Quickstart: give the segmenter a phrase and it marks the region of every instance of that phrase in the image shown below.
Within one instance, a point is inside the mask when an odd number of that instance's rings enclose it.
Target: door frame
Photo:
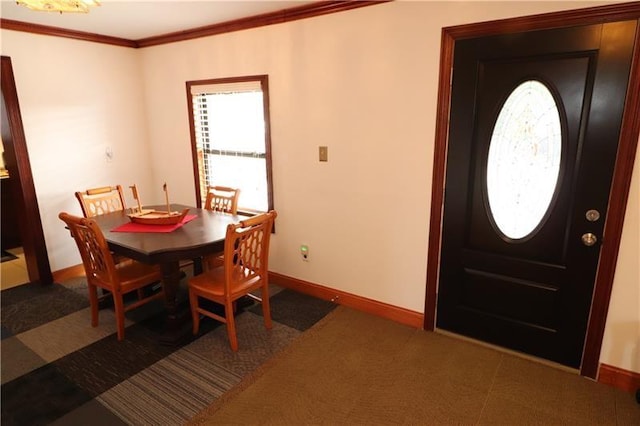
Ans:
[[[53,284],[53,278],[49,262],[33,178],[30,164],[13,71],[11,57],[1,56],[1,66],[0,71],[2,98],[2,136],[6,157],[6,166],[17,187],[15,192],[20,195],[15,200],[23,216],[18,218],[20,235],[30,282],[38,282],[42,284]]]
[[[424,330],[435,330],[435,325],[441,244],[441,238],[448,139],[454,50],[456,40],[529,31],[578,26],[637,19],[640,27],[640,2],[613,5],[558,12],[442,28],[442,32],[433,169],[427,264]],[[627,202],[640,130],[640,31],[637,30],[624,110],[619,143],[603,235],[608,237],[603,239],[599,261],[580,371],[580,375],[596,379],[600,354],[615,271]]]

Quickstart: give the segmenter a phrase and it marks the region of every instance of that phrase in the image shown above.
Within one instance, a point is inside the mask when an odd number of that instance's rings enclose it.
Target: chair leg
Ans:
[[[189,296],[190,308],[192,316],[193,332],[196,336],[199,330],[200,316],[198,310],[197,312],[198,306],[198,297],[194,290],[189,289]]]
[[[121,342],[124,338],[124,323],[125,319],[124,314],[124,306],[123,297],[121,293],[112,292],[113,296],[115,312],[117,329],[117,340]]]
[[[265,326],[268,330],[272,328],[272,321],[270,311],[269,291],[268,287],[269,286],[265,284],[262,288],[261,294],[263,315]]]
[[[98,317],[99,319],[98,311],[99,307],[98,306],[98,302],[97,287],[94,285],[88,284],[88,294],[90,303],[91,313],[91,323],[92,327],[98,327]]]
[[[234,352],[238,352],[238,345],[233,307],[233,302],[225,302],[225,315],[226,325],[230,343],[231,348]]]

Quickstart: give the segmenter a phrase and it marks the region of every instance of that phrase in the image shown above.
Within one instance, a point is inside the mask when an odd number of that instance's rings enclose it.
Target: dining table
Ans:
[[[160,338],[160,343],[168,345],[176,345],[182,342],[191,331],[189,309],[179,309],[177,297],[182,275],[180,266],[182,261],[195,260],[194,273],[201,272],[201,260],[203,256],[223,252],[227,226],[242,219],[237,215],[207,210],[180,204],[170,204],[170,211],[190,210],[182,223],[167,230],[166,225],[150,225],[142,226],[132,223],[128,215],[132,213],[132,209],[123,210],[93,217],[103,233],[111,251],[143,263],[160,265],[165,297],[166,317],[165,326]],[[145,209],[167,211],[167,205],[161,206],[145,206]]]

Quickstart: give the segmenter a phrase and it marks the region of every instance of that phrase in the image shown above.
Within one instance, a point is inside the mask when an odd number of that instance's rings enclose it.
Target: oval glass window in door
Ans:
[[[541,223],[552,202],[558,181],[562,146],[560,114],[552,93],[542,82],[535,80],[528,80],[516,87],[508,97],[499,113],[491,138],[488,155],[486,176],[487,192],[490,215],[499,231],[509,239],[516,240],[529,236]]]

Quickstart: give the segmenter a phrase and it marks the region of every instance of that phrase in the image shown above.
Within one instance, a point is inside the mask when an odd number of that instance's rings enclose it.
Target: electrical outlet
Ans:
[[[309,261],[309,247],[306,245],[304,244],[300,246],[300,251],[302,258],[303,261]]]

